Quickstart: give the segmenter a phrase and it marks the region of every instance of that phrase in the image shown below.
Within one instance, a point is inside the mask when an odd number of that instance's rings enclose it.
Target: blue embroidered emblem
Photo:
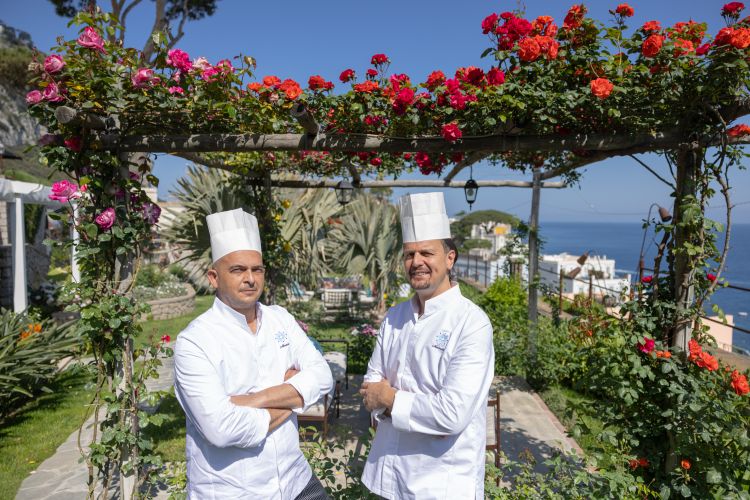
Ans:
[[[451,334],[449,331],[443,330],[438,333],[434,338],[432,346],[441,350],[445,350],[449,341]]]
[[[280,331],[274,335],[274,337],[280,348],[281,348],[285,347],[289,345],[289,340],[288,335],[286,332]]]

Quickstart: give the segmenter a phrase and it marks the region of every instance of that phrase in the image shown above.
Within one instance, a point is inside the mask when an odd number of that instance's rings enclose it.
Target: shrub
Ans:
[[[79,343],[78,337],[70,326],[57,326],[49,321],[39,321],[24,313],[18,314],[5,310],[0,310],[0,419],[4,418],[26,398],[31,397],[40,391],[49,391],[47,385],[57,373],[57,361],[74,353]]]
[[[25,47],[6,47],[0,49],[0,83],[6,84],[16,89],[22,90],[26,89],[31,76],[28,70],[29,63],[32,61],[32,51]]]
[[[364,323],[352,329],[351,333],[354,337],[354,341],[350,344],[348,364],[349,372],[356,374],[364,374],[367,370],[367,366],[375,346],[378,330],[368,323]]]

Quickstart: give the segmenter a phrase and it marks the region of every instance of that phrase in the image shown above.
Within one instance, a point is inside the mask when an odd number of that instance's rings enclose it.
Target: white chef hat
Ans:
[[[242,250],[252,250],[262,253],[258,225],[256,217],[239,209],[210,214],[206,218],[210,238],[213,263],[217,261],[222,257],[232,252]]]
[[[404,243],[451,238],[450,226],[446,212],[443,194],[441,191],[406,195],[400,198],[400,210],[403,240]]]

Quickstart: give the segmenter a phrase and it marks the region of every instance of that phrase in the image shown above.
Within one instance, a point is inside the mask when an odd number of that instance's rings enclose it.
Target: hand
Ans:
[[[397,390],[393,388],[385,378],[379,382],[363,383],[359,392],[362,396],[366,409],[370,411],[381,408],[386,408],[387,411],[391,411]]]
[[[284,377],[284,381],[286,381],[301,371],[293,368],[289,368],[285,373]]]

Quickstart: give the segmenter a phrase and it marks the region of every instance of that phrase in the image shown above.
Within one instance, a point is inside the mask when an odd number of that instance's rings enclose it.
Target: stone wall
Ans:
[[[148,315],[150,319],[157,320],[169,319],[191,313],[195,307],[195,291],[191,285],[185,283],[186,295],[179,297],[161,299],[147,302],[151,307],[151,313]]]

